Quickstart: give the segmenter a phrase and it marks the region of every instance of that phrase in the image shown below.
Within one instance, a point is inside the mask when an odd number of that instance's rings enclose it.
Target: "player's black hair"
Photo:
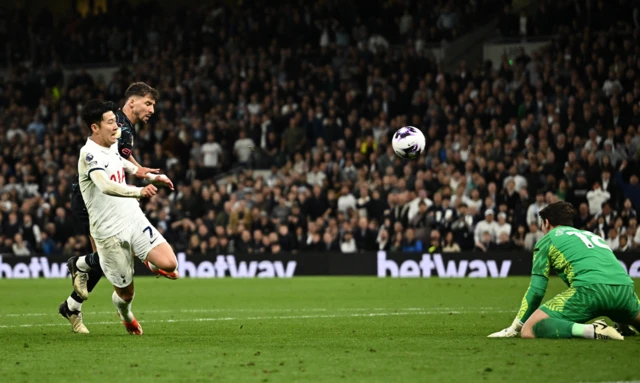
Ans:
[[[143,97],[148,96],[154,100],[159,100],[159,93],[157,90],[143,82],[135,82],[130,85],[125,92],[125,99],[127,100],[133,96]]]
[[[551,226],[573,226],[574,222],[574,217],[576,212],[572,204],[564,201],[560,201],[550,204],[539,212],[539,216],[544,223],[544,220],[548,220]]]
[[[81,114],[82,120],[86,125],[89,132],[92,132],[91,127],[92,124],[99,124],[103,119],[103,115],[108,112],[111,111],[115,113],[117,109],[117,105],[112,102],[94,99],[87,102],[83,108]]]

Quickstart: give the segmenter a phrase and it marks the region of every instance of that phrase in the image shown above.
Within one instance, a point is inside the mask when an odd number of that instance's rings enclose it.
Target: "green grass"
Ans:
[[[70,280],[0,280],[0,382],[198,382],[288,382],[292,381],[339,382],[432,382],[510,381],[525,382],[590,382],[640,379],[638,360],[640,337],[629,337],[624,341],[486,339],[487,334],[510,325],[529,278],[487,279],[388,279],[366,278],[220,279],[186,279],[177,281],[149,278],[136,278],[137,294],[133,308],[145,331],[142,337],[130,337],[118,320],[111,302],[109,285],[103,280],[82,309],[91,334],[81,335],[71,333],[69,324],[57,314],[57,307],[70,291]],[[552,280],[549,295],[564,288],[559,280]]]

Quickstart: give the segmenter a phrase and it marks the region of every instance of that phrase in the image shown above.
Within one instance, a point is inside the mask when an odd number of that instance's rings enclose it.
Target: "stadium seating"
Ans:
[[[469,66],[463,63],[450,74],[405,41],[422,38],[429,42],[457,36],[455,17],[478,20],[478,10],[459,8],[454,18],[449,2],[442,1],[434,10],[421,6],[409,10],[370,7],[370,15],[352,19],[333,8],[287,9],[266,8],[260,21],[246,17],[257,10],[186,9],[170,16],[158,14],[146,24],[129,23],[117,18],[82,20],[72,14],[69,29],[50,34],[52,47],[39,49],[32,66],[15,65],[0,84],[0,253],[84,254],[90,248],[86,238],[74,235],[69,205],[70,187],[77,173],[77,156],[87,132],[78,119],[80,105],[93,96],[120,102],[127,84],[144,80],[162,93],[152,121],[137,132],[135,156],[141,164],[163,169],[178,186],[173,194],[165,189],[142,205],[148,216],[176,249],[196,254],[328,251],[437,251],[531,249],[540,236],[535,213],[546,204],[561,199],[574,203],[579,212],[575,223],[602,236],[617,251],[637,250],[640,244],[636,210],[640,208],[640,187],[637,174],[640,143],[640,63],[637,59],[639,28],[630,20],[612,31],[595,25],[570,38],[560,30],[548,48],[493,69],[490,65]],[[389,148],[390,135],[405,124],[418,127],[426,134],[428,151],[416,162],[402,162]],[[135,61],[103,80],[81,70],[65,76],[62,65],[128,61]],[[29,54],[16,45],[11,52],[15,61]],[[103,45],[88,44],[93,34],[104,36]],[[55,29],[42,21],[42,35]],[[395,17],[382,20],[380,12],[393,12]]]

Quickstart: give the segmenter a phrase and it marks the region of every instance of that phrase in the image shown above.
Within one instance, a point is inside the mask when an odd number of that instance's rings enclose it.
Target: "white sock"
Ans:
[[[92,269],[91,268],[87,263],[86,260],[86,256],[80,256],[77,261],[76,263],[76,267],[79,271],[83,272],[87,272]]]
[[[67,300],[68,308],[72,311],[81,311],[82,303],[77,302],[77,301],[70,297],[69,296]]]
[[[575,337],[579,337],[587,339],[595,339],[595,329],[593,325],[591,324],[583,324],[575,323],[572,327],[572,335]]]
[[[118,296],[118,294],[114,291],[112,295],[112,301],[114,305],[117,309],[121,316],[123,320],[130,323],[134,320],[133,312],[132,314],[131,310],[131,306],[133,298],[131,302],[127,302]]]

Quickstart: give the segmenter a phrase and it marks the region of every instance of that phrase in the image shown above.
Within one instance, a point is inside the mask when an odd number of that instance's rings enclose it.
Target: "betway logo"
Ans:
[[[286,263],[286,268],[282,261],[271,261],[267,260],[244,262],[246,261],[236,262],[235,256],[231,255],[223,256],[221,255],[217,256],[215,263],[208,261],[199,262],[196,266],[194,262],[187,260],[185,253],[178,253],[179,277],[203,278],[211,278],[215,277],[222,278],[228,276],[235,278],[252,278],[256,277],[261,278],[289,278],[293,277],[297,265],[297,261],[290,261]]]
[[[46,257],[31,257],[29,263],[23,262],[16,262],[14,265],[3,263],[1,255],[0,257],[0,279],[21,279],[38,278],[42,277],[47,278],[66,278],[68,275],[68,271],[65,263],[49,263],[49,259]]]
[[[445,266],[444,262],[440,254],[423,254],[421,261],[407,260],[398,265],[396,261],[387,259],[385,251],[378,252],[377,263],[378,277],[384,278],[388,276],[395,277],[428,277],[435,276],[443,278],[454,278],[469,277],[484,278],[488,277],[497,278],[502,278],[507,277],[511,266],[511,260],[504,260],[499,269],[496,261],[492,260],[449,260]]]

